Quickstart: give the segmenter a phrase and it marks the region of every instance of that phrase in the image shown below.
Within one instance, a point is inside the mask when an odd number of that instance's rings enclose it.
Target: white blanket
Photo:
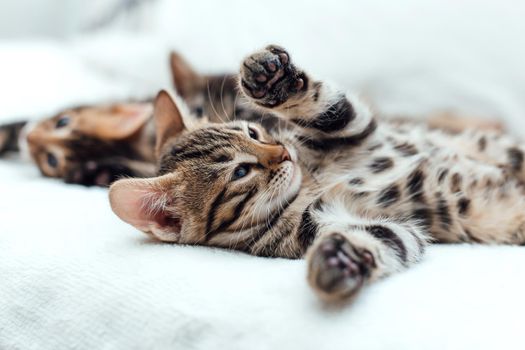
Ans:
[[[67,185],[55,180],[41,178],[34,166],[14,159],[0,161],[0,349],[402,349],[524,349],[525,320],[525,249],[520,247],[490,247],[463,245],[431,247],[423,262],[407,271],[367,287],[353,303],[337,307],[321,304],[305,284],[305,261],[257,258],[223,250],[161,244],[149,239],[115,217],[109,208],[106,190]],[[451,1],[430,2],[430,9],[423,9],[414,1],[390,2],[372,1],[364,8],[373,14],[358,13],[356,5],[335,11],[334,27],[303,29],[304,41],[296,39],[293,25],[285,25],[292,35],[265,39],[295,46],[292,51],[300,63],[345,85],[365,92],[381,110],[389,112],[427,112],[438,107],[456,107],[468,112],[502,115],[513,127],[513,133],[522,134],[525,112],[525,53],[521,33],[525,32],[522,7],[506,7],[499,2],[458,3]],[[234,68],[242,55],[263,43],[255,41],[250,49],[246,32],[230,30],[231,37],[221,37],[221,27],[213,27],[213,16],[203,15],[212,25],[207,29],[214,42],[191,41],[192,36],[206,31],[169,32],[161,18],[148,35],[123,38],[111,35],[68,43],[40,42],[0,43],[0,121],[12,120],[16,116],[38,116],[70,104],[150,95],[169,82],[164,54],[170,46],[177,47],[204,69]],[[302,20],[322,17],[328,11],[312,9]],[[205,49],[218,50],[219,62],[213,63]],[[220,15],[215,22],[230,23],[230,17]],[[183,12],[172,14],[184,27]],[[242,28],[247,32],[249,21],[241,21]],[[283,15],[277,14],[272,29]],[[263,4],[277,8],[271,1]]]

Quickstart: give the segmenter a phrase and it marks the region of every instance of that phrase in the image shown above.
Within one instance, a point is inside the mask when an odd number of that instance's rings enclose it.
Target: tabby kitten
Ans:
[[[419,125],[404,126],[378,122],[371,110],[353,95],[347,95],[313,78],[293,64],[288,53],[278,46],[270,46],[245,58],[241,67],[240,87],[251,103],[262,111],[269,111],[294,124],[296,128],[268,133],[258,124],[240,121],[221,124],[185,125],[181,114],[168,94],[162,91],[156,99],[157,149],[160,156],[158,177],[147,179],[127,179],[118,181],[111,186],[109,195],[112,209],[122,220],[164,241],[230,248],[265,257],[308,258],[308,282],[320,296],[327,299],[339,299],[354,295],[364,284],[406,268],[420,260],[429,242],[525,243],[524,147],[507,136],[479,131],[451,135]]]
[[[123,176],[137,176],[142,177],[151,176],[155,169],[153,165],[155,156],[152,150],[155,141],[151,136],[153,107],[150,102],[136,103],[127,102],[108,105],[90,106],[69,108],[48,119],[43,120],[34,125],[29,125],[22,130],[23,145],[44,176],[63,178],[66,183],[105,186]]]

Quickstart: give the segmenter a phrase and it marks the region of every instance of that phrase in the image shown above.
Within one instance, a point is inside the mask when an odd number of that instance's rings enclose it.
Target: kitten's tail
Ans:
[[[19,143],[19,137],[23,128],[29,121],[19,121],[6,124],[0,125],[0,157],[4,156],[7,152],[20,152]]]

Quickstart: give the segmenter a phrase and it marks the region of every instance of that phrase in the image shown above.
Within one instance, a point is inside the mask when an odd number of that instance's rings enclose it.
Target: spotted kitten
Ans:
[[[288,53],[278,46],[270,46],[245,58],[241,67],[240,80],[241,90],[260,111],[268,111],[295,124],[295,128],[269,134],[259,125],[240,121],[223,124],[184,125],[179,111],[168,94],[161,92],[156,100],[157,148],[160,158],[158,177],[150,179],[127,179],[116,182],[109,191],[112,208],[121,219],[164,241],[231,248],[265,257],[308,258],[308,282],[320,296],[327,299],[338,299],[354,295],[364,284],[406,268],[420,260],[429,241],[523,244],[525,240],[525,199],[522,182],[525,178],[523,146],[505,136],[481,131],[451,135],[419,125],[405,126],[379,122],[371,111],[355,96],[342,93],[313,78],[293,64]]]

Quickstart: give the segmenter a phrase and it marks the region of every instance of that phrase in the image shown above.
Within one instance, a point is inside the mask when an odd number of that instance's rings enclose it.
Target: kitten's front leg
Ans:
[[[364,284],[369,283],[379,278],[404,269],[420,259],[427,243],[427,235],[417,227],[407,222],[401,223],[382,221],[355,221],[351,220],[341,224],[327,225],[307,253],[308,271],[308,282],[317,294],[325,300],[338,300],[354,296]]]
[[[100,186],[105,187],[110,185],[115,181],[123,177],[131,177],[142,178],[155,176],[156,172],[156,168],[154,164],[150,162],[134,160],[120,157],[114,157],[112,158],[102,159],[95,161],[89,161],[78,165],[68,170],[64,176],[65,183],[80,184],[86,186]]]
[[[337,149],[361,145],[374,134],[377,124],[371,111],[356,96],[348,96],[340,91],[334,89],[324,82],[312,80],[308,75],[293,64],[287,51],[280,47],[272,45],[251,55],[245,59],[241,67],[240,76],[241,89],[253,104],[281,116],[297,125],[296,139],[311,150],[324,153]]]

